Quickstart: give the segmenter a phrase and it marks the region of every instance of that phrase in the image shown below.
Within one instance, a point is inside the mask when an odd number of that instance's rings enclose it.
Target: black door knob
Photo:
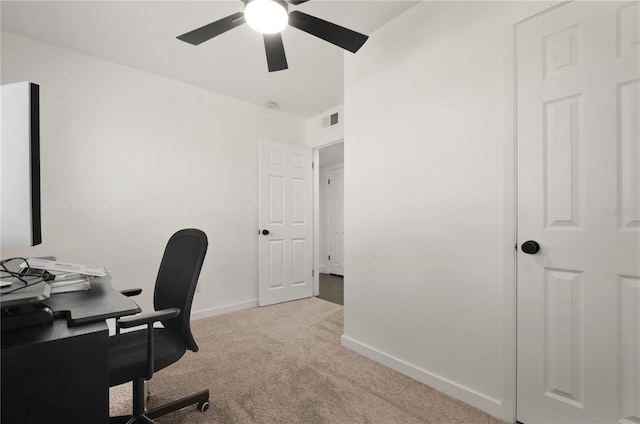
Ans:
[[[524,242],[521,247],[521,248],[524,253],[531,254],[536,254],[540,249],[540,245],[536,241],[530,240],[525,242]]]
[[[270,232],[269,231],[265,229],[266,230],[262,230],[261,233],[264,235],[268,235]]]

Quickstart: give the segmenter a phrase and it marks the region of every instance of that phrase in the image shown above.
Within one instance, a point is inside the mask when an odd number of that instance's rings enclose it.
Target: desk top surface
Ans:
[[[137,313],[141,311],[138,305],[132,300],[113,288],[109,276],[94,278],[91,282],[91,289],[57,294],[52,295],[42,303],[51,308],[55,317],[65,316],[70,326],[80,325],[100,321],[109,318],[116,318]]]
[[[92,279],[90,290],[55,294],[42,303],[52,309],[54,313],[54,319],[52,323],[12,330],[2,333],[2,350],[37,343],[41,343],[101,331],[108,332],[108,328],[104,320],[108,318],[116,318],[141,312],[139,306],[132,300],[113,288],[109,276]]]

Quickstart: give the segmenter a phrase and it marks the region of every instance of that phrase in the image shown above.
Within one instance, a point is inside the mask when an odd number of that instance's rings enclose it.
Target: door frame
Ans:
[[[502,379],[502,419],[513,423],[517,423],[517,305],[517,293],[518,283],[517,279],[518,217],[517,202],[518,198],[517,187],[518,178],[517,157],[518,149],[517,131],[516,48],[517,29],[519,25],[534,18],[571,2],[572,0],[529,2],[510,15],[506,16],[503,34],[504,117],[503,180],[503,194],[502,217],[503,221],[501,282],[503,280],[502,301],[502,338],[503,342],[502,363],[503,368]]]
[[[313,147],[313,160],[314,164],[313,169],[313,247],[314,251],[313,256],[313,294],[316,298],[319,294],[319,271],[321,262],[320,253],[321,255],[320,241],[321,237],[320,230],[320,164],[319,151],[324,148],[340,143],[344,143],[344,138],[342,138],[319,145]]]

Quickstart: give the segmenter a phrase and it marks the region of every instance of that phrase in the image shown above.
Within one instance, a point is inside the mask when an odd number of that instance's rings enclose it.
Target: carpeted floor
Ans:
[[[265,424],[307,424],[324,423],[329,424],[374,423],[387,424],[424,423],[505,424],[491,416],[340,346],[343,323],[343,307],[317,298],[311,298],[298,301],[226,314],[193,322],[192,329],[200,348],[198,353],[189,352],[177,363],[157,373],[152,380],[149,406],[152,407],[205,388],[210,388],[210,409],[202,414],[193,406],[156,420],[160,424],[174,423]],[[111,388],[111,415],[130,413],[130,384]]]

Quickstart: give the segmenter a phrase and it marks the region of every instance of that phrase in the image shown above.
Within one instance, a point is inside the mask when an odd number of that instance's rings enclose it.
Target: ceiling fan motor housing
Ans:
[[[246,21],[252,29],[264,34],[272,34],[279,33],[287,27],[289,21],[288,6],[286,0],[246,0],[244,8],[244,16]]]

